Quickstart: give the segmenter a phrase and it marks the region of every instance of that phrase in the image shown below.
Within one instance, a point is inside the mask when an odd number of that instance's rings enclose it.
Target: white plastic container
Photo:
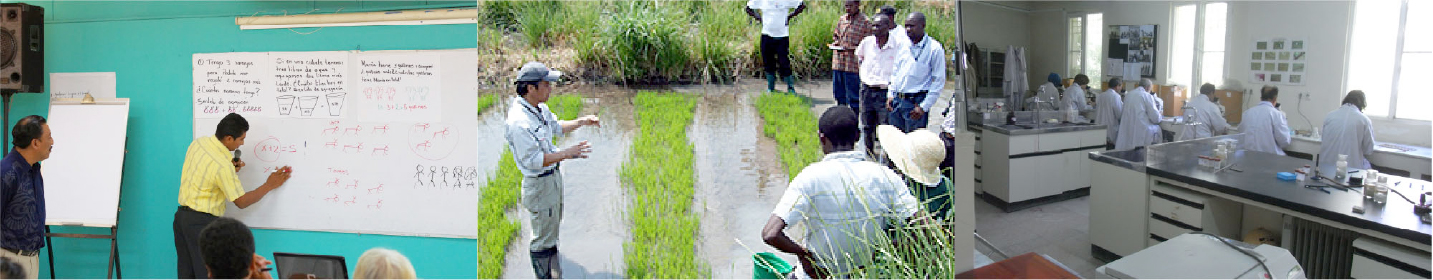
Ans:
[[[1389,190],[1389,188],[1386,176],[1380,176],[1377,184],[1376,191],[1373,197],[1374,202],[1378,204],[1383,204],[1387,202],[1387,198]]]
[[[1335,180],[1341,180],[1347,177],[1348,170],[1347,169],[1347,155],[1340,154],[1336,163],[1336,170],[1334,176]]]

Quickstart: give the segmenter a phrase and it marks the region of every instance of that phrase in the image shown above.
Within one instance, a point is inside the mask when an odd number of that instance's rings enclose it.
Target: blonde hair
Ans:
[[[416,274],[414,268],[408,258],[396,251],[384,248],[374,248],[365,252],[359,259],[353,277],[355,279],[416,279]]]

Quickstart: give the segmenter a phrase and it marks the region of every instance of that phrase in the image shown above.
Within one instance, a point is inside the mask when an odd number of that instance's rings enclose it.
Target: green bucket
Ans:
[[[793,270],[792,266],[787,262],[777,257],[775,254],[766,252],[762,253],[758,253],[753,256],[754,265],[753,274],[753,279],[785,279],[785,275],[790,274]]]

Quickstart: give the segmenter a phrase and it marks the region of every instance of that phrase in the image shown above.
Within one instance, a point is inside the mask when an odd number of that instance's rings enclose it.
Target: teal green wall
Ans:
[[[45,60],[47,72],[117,72],[117,97],[130,98],[131,104],[121,202],[119,244],[124,278],[176,278],[176,257],[172,233],[172,220],[177,204],[178,182],[185,149],[192,138],[191,55],[195,53],[287,51],[390,50],[476,48],[476,29],[474,25],[331,27],[303,36],[287,29],[241,31],[234,23],[234,15],[301,13],[317,8],[320,12],[353,11],[446,6],[473,6],[474,2],[267,2],[247,1],[225,2],[106,2],[38,1],[30,3],[45,6],[47,15]],[[474,240],[279,230],[255,230],[258,253],[271,258],[274,251],[346,256],[351,270],[362,252],[375,246],[399,250],[411,259],[421,278],[476,278],[476,245]],[[53,240],[56,275],[61,278],[104,278],[109,247],[108,240],[59,238]],[[29,114],[46,115],[49,95],[25,94],[14,97],[12,119]],[[107,229],[55,227],[55,232],[80,233],[108,233]],[[47,255],[41,255],[41,278],[49,278]],[[294,30],[307,33],[314,28]]]

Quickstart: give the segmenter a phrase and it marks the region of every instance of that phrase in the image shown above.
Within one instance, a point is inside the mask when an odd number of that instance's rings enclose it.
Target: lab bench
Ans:
[[[1279,181],[1274,173],[1291,171],[1313,162],[1307,160],[1253,151],[1237,151],[1226,160],[1233,167],[1220,171],[1199,165],[1196,157],[1208,154],[1217,139],[1240,139],[1242,134],[1200,140],[1165,143],[1131,151],[1090,152],[1092,186],[1091,190],[1090,229],[1091,250],[1098,259],[1110,260],[1129,255],[1179,233],[1201,231],[1238,239],[1261,224],[1252,223],[1251,212],[1275,212],[1277,224],[1268,227],[1310,272],[1341,278],[1382,274],[1366,274],[1370,267],[1393,267],[1427,279],[1430,247],[1430,225],[1421,221],[1413,211],[1413,205],[1392,193],[1384,205],[1365,200],[1360,189],[1345,191],[1330,188],[1330,193],[1304,187],[1313,181]],[[1417,201],[1417,194],[1433,190],[1433,182],[1391,176],[1390,186]],[[1385,255],[1412,255],[1414,259],[1379,257]],[[1365,249],[1369,244],[1383,245],[1382,250]],[[1362,206],[1364,213],[1352,213],[1353,206]],[[1374,251],[1405,253],[1372,253]]]
[[[1036,123],[1035,119],[1060,118],[1064,114],[1059,112],[1023,112],[1017,112],[1017,122],[1013,125],[1004,124],[1005,113],[970,113],[966,129],[977,134],[976,160],[974,164],[976,177],[976,191],[982,198],[1006,212],[1010,212],[1087,195],[1090,184],[1089,164],[1084,158],[1087,152],[1104,149],[1105,125],[1070,123]]]
[[[1424,147],[1375,141],[1374,153],[1366,158],[1376,169],[1383,173],[1403,175],[1393,172],[1389,169],[1406,172],[1408,177],[1429,180],[1433,175],[1433,150],[1428,147]],[[1301,153],[1317,156],[1320,152],[1322,139],[1308,136],[1294,135],[1290,144],[1284,150]]]

